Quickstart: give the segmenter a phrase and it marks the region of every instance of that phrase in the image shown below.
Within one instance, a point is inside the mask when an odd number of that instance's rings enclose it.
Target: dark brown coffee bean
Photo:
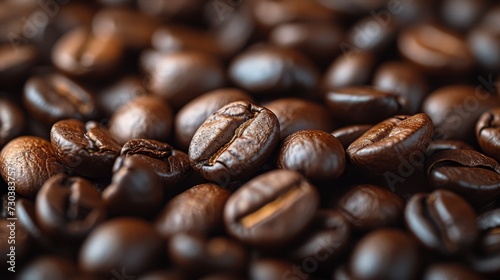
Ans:
[[[99,124],[95,122],[87,122],[86,124],[81,121],[73,119],[58,121],[52,127],[50,136],[52,146],[59,161],[67,166],[80,175],[93,178],[96,178],[110,175],[112,166],[120,151],[120,145],[118,145],[107,130]]]
[[[203,236],[220,231],[223,224],[223,212],[225,204],[230,195],[229,191],[214,184],[200,184],[178,195],[168,202],[160,214],[156,221],[156,228],[164,238],[169,238],[175,234],[184,232],[198,234]]]
[[[248,94],[235,88],[225,88],[208,92],[194,99],[184,106],[182,108],[175,116],[175,134],[177,142],[182,148],[187,150],[190,142],[197,129],[201,126],[206,119],[215,112],[224,106],[232,102],[239,101],[245,101],[252,102],[253,100]]]
[[[493,159],[473,150],[448,150],[436,154],[432,156],[427,160],[425,169],[428,182],[433,188],[441,188],[450,190],[460,194],[473,205],[480,208],[486,206],[500,196],[500,164]]]
[[[370,79],[374,69],[376,61],[374,54],[365,52],[354,52],[350,53],[345,53],[332,62],[326,71],[322,79],[322,89],[325,91],[333,90],[347,87],[363,85],[368,83]]]
[[[45,255],[37,258],[32,261],[26,265],[24,267],[19,273],[20,275],[15,279],[24,280],[41,280],[45,279],[58,280],[66,280],[71,279],[78,274],[78,269],[75,263],[68,259],[57,256]]]
[[[119,144],[125,144],[128,140],[141,138],[158,140],[159,141],[167,141],[170,136],[172,131],[173,117],[172,110],[169,105],[162,98],[151,96],[142,96],[134,99],[119,108],[112,116],[110,121],[109,130],[112,135]]]
[[[230,182],[242,179],[251,175],[259,169],[269,157],[278,143],[279,139],[279,123],[277,118],[271,111],[248,102],[241,101],[228,104],[213,114],[202,124],[193,137],[189,149],[189,157],[193,168],[208,180],[214,181],[223,186],[227,186]]]
[[[421,243],[431,250],[447,255],[459,254],[471,248],[476,240],[478,233],[476,226],[476,216],[474,211],[470,205],[461,197],[447,190],[437,190],[429,194],[415,194],[409,201],[405,210],[405,217],[406,223],[409,229]]]
[[[10,101],[6,99],[0,99],[0,148],[4,146],[7,142],[11,140],[17,136],[23,131],[25,124],[25,118],[24,114],[18,106]]]
[[[433,131],[433,123],[427,115],[421,113],[411,116],[397,116],[386,120],[374,126],[349,146],[346,152],[352,163],[371,172],[379,174],[383,174],[389,171],[396,171],[403,163],[414,162],[416,157],[422,160],[425,152],[431,140]]]
[[[496,279],[500,273],[500,227],[496,227],[487,231],[483,233],[478,243],[474,252],[467,256],[468,263],[474,270],[484,274],[489,275],[491,279]]]
[[[102,194],[103,201],[111,214],[120,215],[147,217],[155,213],[163,202],[163,196],[164,192],[161,180],[153,170],[151,170],[149,165],[141,160],[133,157],[126,157],[121,165],[120,169],[113,174],[112,181],[110,185],[106,188]]]
[[[106,215],[106,211],[99,192],[93,187],[92,183],[82,178],[76,177],[68,177],[67,175],[59,174],[48,179],[42,187],[37,195],[35,204],[36,218],[37,223],[45,234],[51,238],[55,239],[60,238],[68,240],[81,240],[95,227],[105,219]]]
[[[449,150],[474,150],[471,146],[462,141],[458,140],[438,140],[440,139],[431,141],[427,149],[426,154],[427,155],[429,156],[442,151]]]
[[[325,102],[334,118],[336,120],[351,124],[370,123],[376,123],[390,117],[400,113],[402,110],[402,105],[406,103],[405,98],[394,93],[379,90],[375,88],[367,86],[350,87],[333,90],[328,91],[325,96]]]
[[[498,161],[500,161],[500,107],[499,107],[483,113],[476,124],[476,137],[479,144],[483,152],[487,155],[493,158]]]
[[[471,32],[468,33],[468,44],[470,48],[473,53],[476,60],[484,70],[488,71],[494,71],[498,73],[500,69],[500,38],[500,29],[493,26],[487,20],[483,20],[483,23],[474,28]],[[497,10],[496,17],[500,14]]]
[[[440,5],[440,12],[445,23],[449,26],[457,30],[461,31],[466,30],[470,28],[480,19],[488,5],[489,0],[443,0]]]
[[[224,210],[224,219],[227,231],[235,238],[247,244],[261,246],[274,247],[287,244],[305,229],[311,221],[317,209],[319,201],[319,195],[315,188],[303,177],[295,171],[283,170],[275,170],[259,176],[240,187],[228,200]]]
[[[477,217],[477,222],[479,230],[483,231],[488,230],[494,228],[500,228],[500,208],[497,208],[483,213]]]
[[[83,120],[89,120],[96,117],[97,113],[97,108],[96,103],[92,94],[70,79],[62,75],[54,73],[49,74],[34,76],[29,79],[24,86],[23,99],[24,104],[29,113],[38,120],[48,125],[51,125],[60,120],[64,119],[73,118]]]
[[[298,98],[280,98],[282,99],[277,99],[265,104],[265,107],[273,112],[278,118],[280,126],[280,136],[281,140],[300,130],[314,130],[331,131],[334,127],[333,119],[329,111],[323,106],[319,104]]]
[[[383,227],[392,226],[398,226],[402,221],[405,203],[402,198],[386,189],[372,185],[359,185],[343,195],[339,203],[338,207],[353,226],[355,228],[359,230],[371,230]]]
[[[38,137],[30,136],[22,136],[12,140],[0,151],[0,173],[5,181],[15,181],[16,189],[16,193],[22,196],[30,197],[34,197],[38,191],[49,177],[65,171],[64,167],[57,159],[54,151],[50,143],[46,140]]]
[[[156,49],[166,53],[170,53],[182,51],[201,51],[209,53],[216,56],[221,56],[224,52],[217,42],[215,37],[205,31],[186,26],[176,25],[178,26],[171,25],[169,26],[165,26],[155,31],[152,38],[152,46]]]
[[[344,149],[347,149],[349,145],[361,136],[366,132],[373,126],[371,125],[352,125],[348,126],[342,127],[341,128],[334,130],[331,134],[337,138],[341,143]]]
[[[172,20],[176,21],[181,20],[185,21],[188,20],[192,20],[196,17],[200,17],[200,10],[203,6],[204,1],[196,0],[137,0],[137,4],[139,8],[143,13],[151,15],[162,19],[163,20]]]
[[[273,259],[268,258],[255,260],[250,264],[248,275],[248,280],[274,279],[291,279],[301,277],[306,279],[310,276],[302,271],[297,266],[290,262],[279,259]]]
[[[341,144],[334,136],[327,132],[318,130],[301,130],[292,134],[285,139],[279,151],[277,162],[277,166],[280,168],[295,170],[299,172],[309,179],[315,181],[326,181],[333,180],[339,177],[344,171],[346,162],[344,149]]]
[[[463,265],[456,263],[437,263],[439,264],[434,264],[427,268],[422,279],[425,280],[434,280],[453,279],[457,279],[484,280],[485,278],[473,270]]]
[[[30,69],[38,62],[39,58],[39,53],[35,47],[31,45],[24,45],[16,46],[12,44],[2,44],[0,47],[0,80],[4,86],[9,85],[15,84],[23,79],[27,76]]]
[[[355,247],[349,263],[350,271],[355,279],[392,279],[396,280],[411,279],[416,279],[419,267],[419,254],[416,242],[406,233],[402,231],[394,229],[382,229],[372,232],[362,238]]]
[[[356,51],[357,52],[380,52],[393,42],[399,27],[397,21],[392,20],[389,18],[384,18],[380,16],[373,11],[370,15],[365,17],[354,23],[347,33],[347,46]],[[373,14],[378,15],[374,18]]]
[[[77,77],[85,77],[95,79],[102,79],[110,76],[119,64],[119,61],[123,55],[123,46],[119,38],[109,34],[102,34],[98,36],[92,34],[92,31],[86,28],[79,28],[66,33],[56,44],[52,50],[52,61],[56,67],[69,75]]]
[[[145,90],[145,82],[138,77],[133,75],[129,76],[126,76],[120,79],[116,82],[110,86],[102,90],[97,96],[97,101],[105,116],[109,117],[117,110],[122,106],[134,99],[141,96],[150,94]]]
[[[234,58],[229,67],[229,76],[236,85],[241,88],[255,94],[277,94],[291,91],[312,92],[316,89],[319,77],[318,71],[310,60],[299,52],[289,48],[266,45],[257,45],[248,49]]]
[[[129,275],[138,275],[155,266],[162,254],[164,246],[164,242],[151,224],[139,219],[126,217],[128,218],[118,218],[105,222],[93,231],[83,244],[79,254],[79,265],[82,270],[86,272],[105,275],[110,275],[114,269],[119,271],[124,267]]]

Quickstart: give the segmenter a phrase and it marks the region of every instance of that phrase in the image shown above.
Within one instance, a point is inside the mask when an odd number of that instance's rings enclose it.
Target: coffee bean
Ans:
[[[46,255],[45,256],[41,256],[35,259],[26,265],[24,267],[19,273],[20,275],[15,279],[24,280],[32,279],[35,280],[41,280],[45,279],[60,280],[74,279],[73,277],[78,274],[78,270],[76,264],[70,260],[61,257]]]
[[[252,280],[269,279],[294,279],[292,277],[297,278],[295,275],[294,264],[283,260],[277,259],[265,258],[267,259],[260,259],[253,261],[250,265],[248,274],[248,279]],[[306,279],[310,276],[300,271],[299,271],[299,275]]]
[[[402,221],[405,203],[402,198],[386,189],[372,185],[360,185],[355,187],[343,195],[338,205],[338,207],[353,226],[355,228],[359,230],[371,230],[388,226],[398,226]]]
[[[481,280],[485,279],[485,278],[473,270],[463,265],[456,263],[437,263],[439,264],[434,264],[427,268],[422,279],[425,280],[431,280],[454,279],[460,279]]]
[[[333,180],[341,176],[345,168],[345,151],[341,144],[334,136],[327,132],[318,130],[301,130],[292,134],[285,139],[279,151],[277,162],[277,166],[281,168],[298,171],[311,180],[316,181],[324,181]]]
[[[0,99],[0,148],[4,146],[7,142],[11,140],[17,136],[23,131],[25,123],[25,118],[24,114],[18,106],[12,102],[6,99]]]
[[[224,219],[227,230],[231,236],[247,244],[271,247],[285,245],[299,235],[310,223],[316,211],[319,201],[318,191],[297,172],[286,170],[275,170],[256,177],[242,186],[229,198],[224,210]]]
[[[405,217],[406,223],[409,229],[421,243],[430,249],[445,255],[454,255],[459,254],[471,248],[476,240],[478,234],[476,226],[476,216],[474,211],[470,205],[461,197],[447,190],[437,190],[429,194],[415,194],[409,201],[405,210]]]
[[[464,142],[459,140],[442,140],[439,139],[431,141],[427,149],[426,154],[427,155],[429,156],[442,151],[449,150],[474,150],[471,146]]]
[[[202,51],[217,56],[223,55],[223,51],[216,40],[216,38],[207,32],[185,26],[165,26],[155,31],[152,38],[152,44],[154,48],[163,52],[170,53],[182,51]]]
[[[116,141],[120,144],[125,144],[128,140],[140,138],[152,139],[160,141],[167,141],[171,134],[173,121],[173,117],[172,110],[169,105],[159,97],[149,96],[142,96],[134,99],[119,108],[112,116],[110,121],[109,130]]]
[[[494,228],[500,227],[500,208],[498,208],[485,212],[481,214],[477,217],[478,228],[482,231],[488,230]]]
[[[426,162],[425,168],[428,181],[432,187],[447,189],[460,194],[476,207],[482,207],[486,206],[500,196],[500,164],[493,159],[473,150],[448,150],[436,154],[430,157]]]
[[[392,229],[379,229],[364,236],[355,247],[350,259],[349,265],[350,271],[355,279],[392,279],[396,280],[411,279],[416,279],[419,267],[419,254],[416,242],[406,233],[400,230]]]
[[[171,270],[158,270],[150,272],[149,272],[144,275],[140,276],[137,280],[163,280],[167,279],[172,280],[186,280],[187,278],[179,272]]]
[[[416,157],[423,161],[424,153],[432,138],[433,127],[432,122],[427,115],[420,113],[412,116],[397,116],[386,120],[374,126],[350,145],[346,152],[352,163],[371,172],[378,174],[383,174],[389,171],[397,171],[403,163],[414,162]],[[422,163],[417,160],[417,165]]]
[[[352,125],[348,126],[342,127],[341,128],[334,130],[331,134],[337,138],[341,143],[344,149],[344,150],[348,148],[350,144],[360,137],[372,127],[372,125]]]
[[[368,52],[380,52],[393,42],[398,30],[399,26],[398,22],[393,20],[386,20],[381,22],[374,18],[373,14],[365,17],[354,23],[347,33],[347,45],[359,52],[363,51]]]
[[[30,136],[21,136],[10,141],[0,152],[0,173],[5,181],[10,181],[15,180],[16,189],[15,190],[18,195],[29,197],[34,197],[38,191],[49,177],[65,171],[64,167],[57,159],[54,151],[50,143],[46,140],[38,137]]]
[[[500,273],[500,227],[497,227],[484,232],[477,243],[476,250],[467,256],[467,262],[474,270],[487,275],[491,276],[493,278],[497,278]]]
[[[38,120],[48,125],[51,125],[60,120],[64,119],[73,118],[83,120],[89,120],[95,118],[97,114],[97,107],[93,95],[88,91],[75,82],[62,75],[54,73],[49,74],[34,76],[29,79],[24,86],[23,99],[24,105],[28,112]]]
[[[225,204],[230,195],[229,191],[214,184],[207,183],[195,186],[175,197],[166,204],[156,221],[156,227],[159,233],[165,238],[169,238],[175,234],[184,232],[198,234],[205,236],[212,233],[216,233],[221,230],[223,223],[223,212]]]
[[[499,108],[493,109],[483,113],[476,124],[476,137],[479,144],[483,152],[487,155],[493,158],[498,161],[500,161],[500,106]]]
[[[117,110],[122,106],[134,99],[141,96],[150,94],[146,90],[144,86],[144,81],[139,78],[139,77],[132,75],[121,78],[110,86],[102,90],[97,96],[97,101],[99,105],[105,116],[109,117]]]
[[[40,190],[36,198],[35,206],[36,220],[44,234],[54,239],[58,238],[77,241],[82,239],[95,227],[105,220],[107,214],[99,193],[93,186],[91,182],[79,177],[68,177],[67,175],[59,174],[48,179]]]
[[[500,30],[487,21],[487,16],[483,18],[483,22],[477,26],[470,32],[468,34],[467,40],[470,48],[473,53],[476,60],[484,70],[498,72],[500,69],[500,53],[499,49],[500,43],[499,34],[500,36]],[[493,10],[490,14],[496,14]],[[497,18],[499,14],[497,10],[496,15]]]
[[[275,115],[267,109],[248,102],[240,101],[228,104],[214,113],[202,124],[193,137],[190,145],[188,154],[193,168],[205,178],[226,187],[230,182],[248,177],[258,170],[269,157],[279,141],[279,122]]]
[[[0,44],[0,80],[4,86],[7,85],[11,85],[19,82],[26,78],[30,69],[38,62],[40,54],[34,46],[30,45],[16,46],[15,48],[10,44]]]
[[[200,16],[200,10],[202,6],[202,2],[198,0],[138,0],[137,4],[139,8],[143,13],[147,14],[166,20],[172,20],[176,21],[181,20],[185,21],[188,19],[192,19]]]
[[[363,85],[368,83],[375,67],[376,59],[373,53],[363,52],[352,52],[340,56],[333,61],[326,71],[322,79],[322,90],[327,91],[342,88]]]
[[[183,149],[187,149],[192,138],[196,131],[210,115],[229,103],[237,101],[244,101],[253,102],[252,98],[246,93],[235,88],[224,88],[208,92],[192,100],[181,109],[175,116],[175,132],[176,140]]]
[[[81,121],[73,119],[58,121],[52,126],[50,138],[52,146],[59,161],[64,164],[75,172],[83,176],[94,178],[102,177],[110,175],[112,166],[120,151],[120,146],[114,140],[109,132],[99,124],[92,121],[85,124]]]

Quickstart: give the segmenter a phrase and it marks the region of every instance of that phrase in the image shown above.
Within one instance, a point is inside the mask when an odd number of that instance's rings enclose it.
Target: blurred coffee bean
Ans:
[[[422,279],[425,280],[434,280],[451,279],[455,279],[459,280],[460,279],[481,280],[485,279],[485,278],[473,270],[461,264],[457,263],[437,263],[439,264],[434,264],[427,268]]]
[[[350,144],[360,137],[372,127],[372,125],[351,125],[349,126],[345,126],[335,130],[331,133],[334,136],[340,141],[345,151],[349,146]]]
[[[173,122],[173,114],[169,104],[159,97],[149,96],[140,96],[130,101],[115,111],[111,118],[109,126],[109,130],[111,134],[119,144],[123,144],[132,139],[143,138],[161,141],[167,141],[171,135]]]
[[[475,150],[471,146],[462,141],[456,140],[438,140],[440,139],[431,141],[426,151],[426,155],[429,156],[442,151],[451,150]]]
[[[199,15],[203,6],[204,1],[200,0],[137,0],[137,4],[139,8],[143,13],[151,15],[163,20],[185,20],[192,20]]]
[[[152,38],[152,46],[163,53],[171,53],[183,51],[201,51],[217,56],[223,55],[223,51],[216,40],[217,39],[208,32],[183,25],[167,25],[169,26],[164,26],[156,30]]]
[[[491,28],[489,25],[483,24],[474,28],[468,35],[468,43],[470,48],[474,55],[476,60],[484,70],[489,71],[493,71],[497,72],[500,71],[500,38],[500,30]]]
[[[25,117],[23,111],[14,103],[6,99],[0,98],[0,148],[2,148],[7,142],[20,135],[24,128],[25,124]]]
[[[274,247],[285,245],[302,233],[311,222],[319,204],[319,196],[317,191],[305,178],[295,171],[283,170],[275,170],[256,177],[239,188],[228,200],[224,210],[224,220],[228,233],[235,238],[247,244],[259,246]]]
[[[466,30],[470,28],[480,19],[488,5],[489,0],[443,0],[440,4],[440,12],[443,19],[446,24],[451,27],[457,30],[462,31]]]
[[[476,216],[474,211],[470,205],[461,197],[452,192],[445,190],[437,190],[429,194],[415,194],[409,201],[405,210],[405,218],[408,228],[421,243],[433,251],[446,255],[454,255],[459,254],[471,248],[476,240],[478,233],[476,226]]]
[[[347,43],[351,49],[357,52],[380,52],[393,42],[399,27],[396,21],[391,20],[391,17],[383,17],[374,12],[373,11],[370,15],[365,17],[354,23],[348,31],[346,36],[347,38]]]
[[[479,230],[483,231],[491,229],[500,227],[500,208],[497,208],[492,210],[484,212],[477,217],[477,222]]]
[[[39,58],[39,54],[37,50],[34,46],[30,45],[26,45],[14,46],[10,44],[2,44],[0,47],[0,81],[2,82],[3,86],[7,85],[11,85],[21,81],[27,77],[31,68],[38,62]]]
[[[500,107],[496,108],[483,113],[476,124],[476,135],[477,141],[481,148],[484,153],[489,156],[500,162]]]
[[[187,278],[179,272],[175,271],[167,270],[154,270],[156,271],[149,272],[145,274],[140,276],[137,280],[166,280],[164,279],[173,280],[186,280]]]
[[[66,280],[71,279],[79,273],[76,264],[72,261],[68,259],[57,256],[49,255],[44,255],[36,258],[32,261],[24,266],[20,272],[16,279],[23,280],[43,280],[47,279],[56,280]]]
[[[132,75],[129,76],[125,76],[101,91],[97,96],[97,101],[105,116],[109,117],[119,108],[127,103],[132,100],[138,97],[150,94],[146,91],[144,82],[139,77]]]
[[[328,68],[322,78],[322,87],[323,91],[334,90],[340,88],[363,85],[368,83],[375,68],[376,58],[373,53],[359,52],[343,52],[343,53],[336,58]]]
[[[279,259],[265,258],[267,259],[260,259],[252,261],[250,264],[248,275],[248,279],[253,280],[270,279],[274,280],[283,279],[288,279],[291,277],[297,278],[297,276],[303,276],[306,280],[309,275],[300,270],[301,268],[294,265],[293,263]]]
[[[496,279],[500,273],[500,226],[489,230],[482,234],[474,252],[467,257],[468,264],[476,271],[488,275],[492,279]]]

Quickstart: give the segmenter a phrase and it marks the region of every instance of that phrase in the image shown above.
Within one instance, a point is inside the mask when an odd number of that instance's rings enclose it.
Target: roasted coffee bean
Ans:
[[[29,197],[34,197],[38,191],[49,177],[65,171],[64,166],[58,161],[52,146],[47,140],[38,137],[30,136],[21,136],[10,141],[0,152],[0,173],[5,181],[15,181],[16,188],[15,190],[18,195]]]
[[[281,99],[276,99],[266,104],[265,107],[273,112],[278,118],[280,126],[280,136],[281,140],[300,130],[314,130],[331,131],[334,127],[333,119],[329,111],[323,106],[319,104],[302,99],[296,98],[279,98]]]
[[[398,30],[399,26],[398,22],[390,19],[378,20],[383,17],[374,18],[373,14],[371,14],[363,18],[353,24],[351,28],[347,33],[347,46],[353,49],[357,52],[365,51],[366,52],[380,52],[393,42]]]
[[[110,76],[119,64],[120,60],[123,55],[123,46],[119,38],[110,34],[102,34],[97,36],[90,30],[86,28],[79,28],[66,33],[56,44],[52,50],[52,61],[56,67],[69,75],[77,77],[85,77],[95,79],[102,79]]]
[[[243,271],[246,265],[247,257],[246,249],[239,243],[228,238],[222,237],[217,237],[209,239],[195,235],[183,233],[179,233],[170,238],[167,245],[169,258],[176,266],[190,274],[201,275],[218,272],[233,273],[239,273]],[[193,267],[198,268],[194,272]]]
[[[54,245],[47,235],[43,233],[36,221],[36,217],[35,208],[34,204],[30,200],[23,198],[21,198],[16,201],[16,216],[18,219],[20,228],[24,229],[27,234],[29,235],[29,239],[33,240],[33,243],[47,249]],[[56,253],[59,248],[52,247]],[[63,251],[68,248],[63,248],[62,251]]]
[[[500,41],[499,37],[500,33],[500,29],[492,25],[485,20],[484,22],[476,27],[470,32],[468,34],[468,44],[470,48],[473,53],[476,60],[482,68],[488,71],[493,71],[497,72],[500,71]],[[500,13],[496,12],[496,18]]]
[[[437,190],[429,194],[417,194],[412,197],[407,204],[405,211],[405,220],[409,229],[418,240],[429,249],[447,255],[454,255],[459,254],[471,248],[476,240],[478,233],[476,226],[476,216],[474,211],[470,205],[461,197],[452,192],[445,190]]]
[[[445,23],[449,26],[455,29],[460,30],[466,30],[470,28],[480,19],[488,5],[489,0],[445,0],[441,2],[440,12]]]
[[[436,154],[430,157],[426,162],[425,168],[427,179],[431,186],[435,188],[441,188],[450,190],[460,194],[472,204],[477,207],[483,207],[493,202],[496,198],[500,197],[500,164],[493,159],[473,150],[448,150]]]
[[[416,242],[406,233],[402,231],[394,229],[382,229],[372,232],[362,238],[355,247],[349,263],[350,271],[354,279],[392,279],[396,280],[411,279],[416,279],[419,267],[419,254]]]
[[[48,125],[51,125],[56,122],[63,119],[73,118],[83,120],[89,120],[96,117],[97,113],[97,107],[93,95],[75,82],[60,74],[50,73],[49,74],[34,76],[29,79],[24,86],[23,99],[24,105],[28,112],[38,120]]]
[[[442,151],[449,150],[475,150],[471,146],[462,141],[458,140],[438,140],[440,139],[431,141],[427,149],[426,154],[427,155],[429,156]]]
[[[18,106],[10,101],[6,99],[0,99],[0,148],[4,146],[7,142],[11,140],[17,136],[23,131],[25,124],[25,118],[24,114]]]
[[[109,126],[109,130],[112,135],[119,144],[125,144],[128,140],[141,138],[152,139],[160,141],[167,141],[171,134],[173,122],[173,113],[168,103],[158,97],[150,96],[142,96],[134,99],[122,106],[112,115]]]
[[[23,268],[19,273],[20,275],[15,279],[24,280],[42,280],[46,279],[57,280],[63,280],[74,279],[74,277],[79,274],[78,269],[75,263],[68,259],[56,256],[45,255],[37,258],[32,261],[25,266]]]
[[[335,60],[331,64],[326,71],[322,79],[322,90],[327,91],[342,88],[363,85],[368,83],[370,79],[374,69],[376,61],[374,54],[366,52],[352,52],[340,56]]]
[[[171,270],[154,270],[156,271],[149,272],[144,275],[140,276],[137,280],[166,280],[164,279],[173,280],[187,280],[187,278],[179,272]]]
[[[290,279],[297,278],[297,276],[300,276],[306,279],[310,276],[299,269],[301,268],[296,266],[293,263],[279,259],[273,259],[268,258],[255,260],[250,264],[248,275],[248,280],[274,279],[272,280],[285,279]],[[297,275],[297,269],[299,274]]]
[[[131,75],[122,78],[117,81],[110,86],[102,90],[97,96],[97,101],[101,109],[106,117],[110,116],[117,110],[122,106],[134,99],[141,96],[150,94],[146,90],[144,85],[144,81],[137,76]]]
[[[152,91],[155,94],[163,98],[176,109],[180,108],[191,100],[207,92],[225,86],[225,76],[223,67],[221,63],[216,57],[200,51],[179,51],[181,52],[155,54],[153,61],[143,66],[150,77],[147,89]]]
[[[496,227],[487,231],[483,233],[473,253],[468,256],[467,257],[468,264],[476,271],[492,276],[491,279],[496,279],[500,273],[500,227]]]
[[[202,7],[202,3],[198,0],[137,0],[137,4],[140,10],[147,14],[166,20],[183,20],[192,19],[195,17],[199,16]]]
[[[73,119],[58,121],[52,127],[50,135],[52,147],[54,148],[55,154],[59,161],[75,171],[74,172],[87,177],[96,178],[110,175],[112,166],[120,151],[121,146],[117,144],[110,134],[104,127],[97,123],[92,121],[85,124],[81,121]]]
[[[122,268],[126,269],[127,275],[138,275],[155,266],[161,257],[164,246],[164,242],[151,224],[142,220],[134,218],[117,218],[106,222],[101,225],[93,231],[83,244],[79,254],[79,266],[83,271],[96,274],[111,277],[113,271]]]
[[[477,221],[478,227],[481,231],[489,230],[490,229],[500,227],[500,208],[497,208],[483,213],[477,217]]]
[[[431,93],[424,101],[422,107],[422,111],[430,116],[435,126],[435,139],[448,139],[461,140],[467,142],[472,142],[474,133],[474,129],[477,121],[484,112],[496,107],[500,107],[500,99],[479,88],[463,85],[450,85],[438,89]]]
[[[248,102],[241,101],[228,104],[211,115],[200,127],[196,132],[191,141],[188,154],[193,168],[205,178],[226,187],[230,182],[249,177],[259,169],[269,157],[278,143],[279,139],[279,123],[277,118],[271,111]]]
[[[372,125],[351,125],[349,126],[341,127],[341,128],[334,130],[331,134],[337,138],[341,143],[344,149],[348,148],[350,144],[360,137],[372,127]]]
[[[168,238],[178,233],[184,232],[198,234],[204,236],[212,233],[216,233],[220,231],[223,225],[223,216],[224,206],[230,195],[229,191],[214,184],[200,184],[182,193],[175,197],[166,204],[156,221],[156,227],[158,231],[164,238]]]
[[[34,66],[38,62],[39,58],[39,54],[35,46],[30,45],[26,45],[14,46],[10,44],[0,44],[0,80],[4,86],[9,85],[15,84],[23,79],[28,75],[30,68]]]
[[[152,46],[156,49],[166,53],[172,53],[182,51],[202,51],[217,56],[223,55],[223,50],[216,40],[216,38],[207,32],[186,26],[164,26],[154,32],[152,39]]]
[[[473,270],[465,266],[458,263],[437,263],[439,264],[434,264],[427,268],[422,279],[425,280],[432,280],[455,279],[460,279],[481,280],[485,279],[485,278]]]
[[[224,210],[224,220],[228,233],[235,238],[247,244],[259,246],[274,247],[287,244],[304,231],[311,221],[318,207],[319,197],[317,190],[302,176],[298,172],[287,170],[275,170],[256,177],[242,186],[229,198]]]
[[[333,180],[341,176],[346,166],[345,152],[341,143],[334,136],[327,132],[318,130],[301,130],[292,134],[285,139],[279,151],[277,162],[277,167],[292,170],[296,170],[312,181],[324,181]]]
[[[262,95],[267,94],[271,94],[275,95],[281,93],[293,91],[309,92],[313,92],[316,88],[319,77],[319,73],[315,66],[309,59],[299,52],[289,48],[267,45],[256,45],[239,54],[234,58],[229,67],[229,76],[233,82],[239,87],[252,93]]]
[[[184,106],[182,108],[175,116],[175,134],[177,142],[182,148],[187,150],[190,142],[197,129],[201,126],[206,119],[215,112],[224,106],[232,102],[239,101],[245,101],[252,102],[253,100],[247,93],[235,88],[224,88],[208,92],[194,99]]]
[[[422,23],[404,30],[399,36],[398,41],[398,47],[402,56],[428,73],[438,77],[447,76],[459,76],[467,74],[473,69],[475,63],[473,55],[464,38],[452,30],[436,24],[428,23]]]
[[[164,193],[162,183],[158,175],[152,170],[148,164],[137,158],[133,157],[126,157],[122,163],[120,169],[113,174],[112,181],[110,185],[105,189],[102,195],[103,200],[107,208],[111,214],[120,215],[147,217],[155,213],[158,209],[163,201],[163,195]]]
[[[412,116],[396,116],[386,120],[374,126],[350,145],[346,152],[352,163],[371,172],[379,174],[383,174],[390,171],[397,171],[402,164],[415,163],[419,164],[423,163],[424,154],[432,138],[433,128],[432,122],[427,115],[420,113]]]
[[[479,144],[483,152],[487,155],[493,158],[498,161],[500,161],[500,107],[499,107],[483,113],[476,124],[476,137]]]
[[[373,83],[376,88],[385,91],[395,93],[403,97],[400,101],[402,106],[401,111],[404,114],[413,114],[417,113],[424,99],[428,92],[428,85],[426,80],[422,73],[411,65],[403,62],[386,62],[379,67],[374,74]]]
[[[44,234],[53,239],[62,239],[78,241],[84,238],[89,232],[106,218],[106,211],[99,192],[93,186],[91,182],[79,177],[70,177],[66,175],[60,174],[48,179],[40,190],[36,198],[35,207],[36,220]]]
[[[339,120],[345,123],[353,124],[368,123],[376,123],[397,114],[401,113],[403,104],[406,103],[405,98],[394,93],[379,90],[375,88],[367,86],[359,87],[347,87],[328,91],[325,95],[325,102],[329,109],[335,120]]]
[[[355,187],[343,195],[338,205],[339,209],[356,229],[361,230],[371,230],[383,227],[393,226],[397,226],[402,223],[405,204],[402,198],[388,190],[372,185],[360,185]]]

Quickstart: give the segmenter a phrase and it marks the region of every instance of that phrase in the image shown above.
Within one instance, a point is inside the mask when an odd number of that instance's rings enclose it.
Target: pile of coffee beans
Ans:
[[[0,2],[0,279],[39,280],[241,280],[366,280],[460,280],[500,279],[500,4],[493,0],[42,0],[4,0]]]

